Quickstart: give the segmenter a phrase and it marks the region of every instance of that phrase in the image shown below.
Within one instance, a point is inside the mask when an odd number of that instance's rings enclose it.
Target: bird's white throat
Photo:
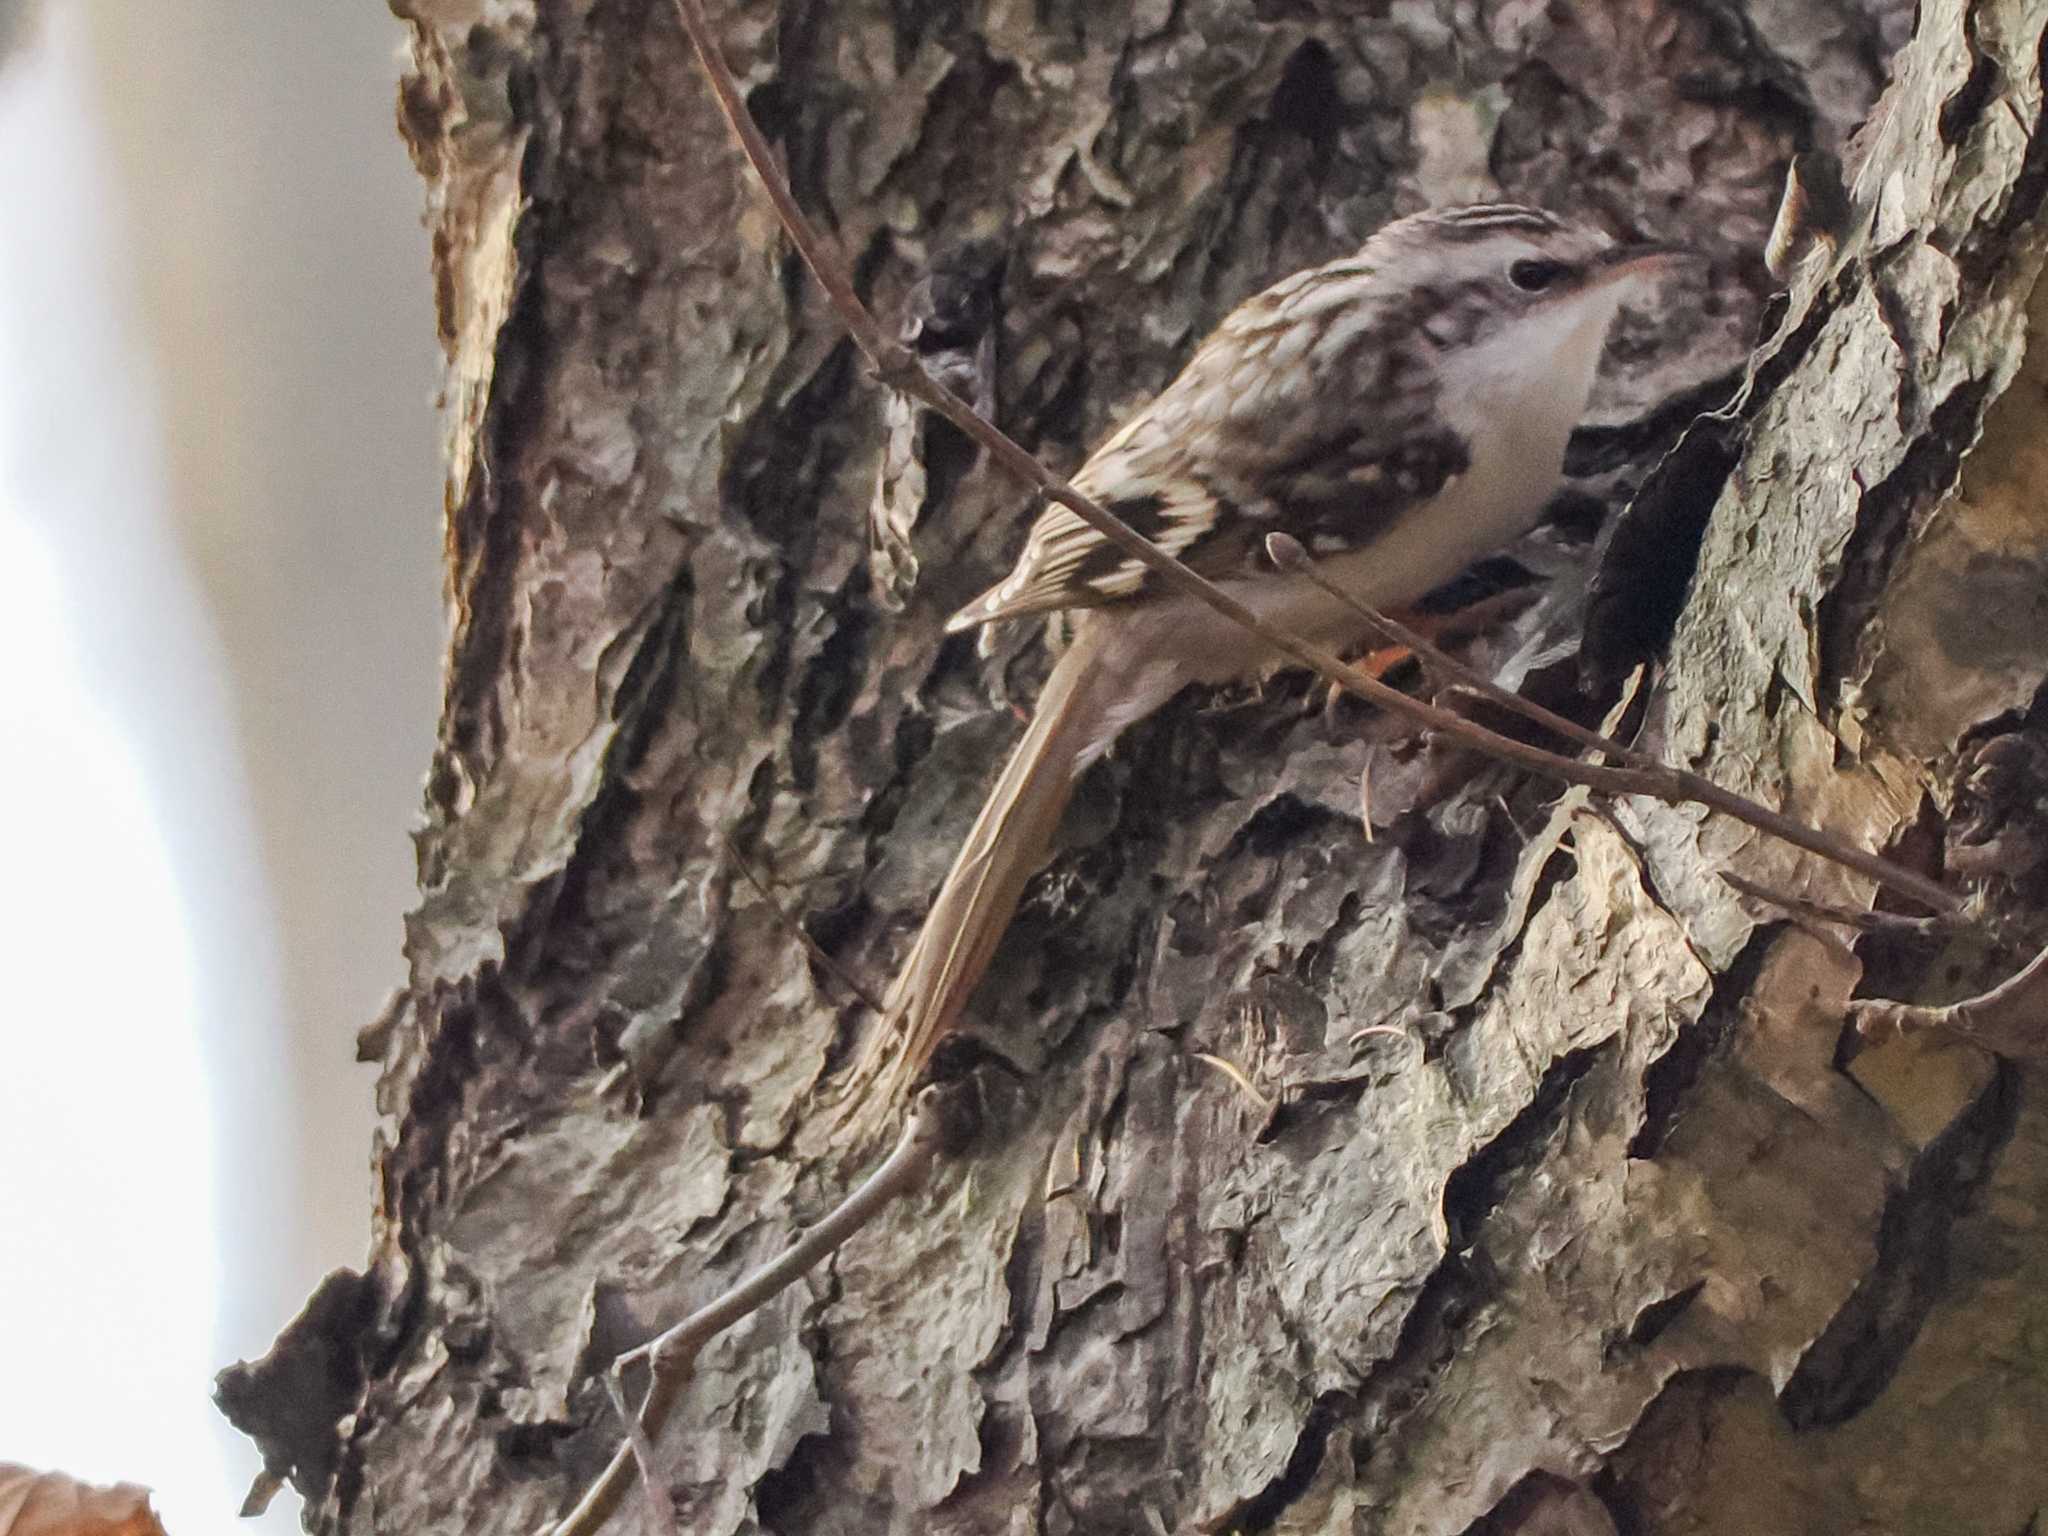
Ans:
[[[1470,464],[1426,507],[1413,509],[1361,548],[1318,562],[1320,575],[1375,608],[1402,604],[1450,580],[1478,560],[1512,543],[1535,524],[1558,484],[1566,444],[1586,408],[1612,321],[1631,284],[1623,280],[1556,302],[1443,361],[1440,396],[1445,417],[1469,444]],[[1301,577],[1269,576],[1223,584],[1258,614],[1309,641],[1342,648],[1362,641],[1365,628],[1353,613]],[[1180,676],[1213,683],[1239,674],[1259,651],[1244,634],[1189,599],[1162,606],[1162,620],[1188,641]]]
[[[1445,554],[1459,558],[1459,568],[1514,540],[1534,524],[1557,485],[1569,436],[1584,416],[1608,334],[1629,283],[1617,282],[1563,299],[1501,328],[1494,336],[1442,361],[1443,412],[1469,444],[1470,468],[1447,492],[1462,534]],[[1450,579],[1455,569],[1428,584]]]

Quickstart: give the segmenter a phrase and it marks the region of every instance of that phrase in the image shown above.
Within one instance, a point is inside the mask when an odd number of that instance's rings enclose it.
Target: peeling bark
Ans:
[[[1605,3],[749,4],[722,13],[723,42],[806,207],[837,232],[879,314],[898,316],[933,271],[987,281],[997,419],[1068,469],[1241,297],[1420,203],[1496,191],[1702,248],[1711,273],[1620,339],[1556,523],[1475,581],[1532,581],[1533,601],[1469,652],[1506,682],[1591,721],[1614,700],[1576,682],[1657,657],[1628,718],[1667,758],[1982,890],[1986,940],[1830,932],[1736,894],[1721,869],[1816,904],[1869,908],[1865,883],[1730,824],[1644,802],[1607,807],[1470,759],[1291,679],[1180,700],[1091,775],[978,1000],[991,1128],[980,1148],[703,1353],[658,1448],[685,1530],[2021,1531],[2048,1500],[2039,1284],[2048,1139],[2033,1070],[1922,1036],[1840,1060],[1859,995],[1938,1004],[1986,991],[2038,934],[2048,525],[2037,498],[2044,364],[2023,358],[2048,189],[2039,4],[1925,0],[1865,158],[1870,229],[1765,314],[1761,251],[1790,154],[1845,147],[1913,16],[1896,0]],[[1008,563],[1029,509],[964,455],[927,477],[914,535],[921,572],[899,614],[872,599],[864,543],[888,415],[745,176],[664,4],[627,0],[409,0],[415,44],[399,120],[428,186],[448,383],[448,700],[427,794],[409,985],[366,1037],[387,1117],[371,1255],[222,1393],[324,1530],[537,1531],[569,1505],[621,1438],[599,1370],[781,1248],[879,1151],[830,1143],[811,1112],[866,1020],[774,908],[860,977],[887,980],[1046,661],[1027,627],[982,658],[937,625]],[[1700,406],[1721,401],[1770,321],[1741,400],[1664,457]],[[1196,1058],[1231,1062],[1269,1106]],[[1369,764],[1375,837],[1356,819]]]

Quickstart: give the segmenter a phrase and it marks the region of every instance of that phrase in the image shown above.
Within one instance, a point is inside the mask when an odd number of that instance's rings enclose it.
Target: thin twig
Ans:
[[[800,921],[784,908],[755,871],[730,834],[720,828],[719,835],[739,871],[760,898],[793,934],[816,964],[875,1014],[886,1013],[886,1006],[876,994],[832,957],[803,927]]]
[[[639,1472],[646,1506],[646,1536],[677,1536],[673,1501],[657,1472],[656,1454],[640,1420],[628,1404],[622,1380],[615,1370],[604,1375],[606,1390],[624,1427],[628,1444]]]
[[[1158,576],[1167,588],[1202,602],[1290,658],[1369,702],[1500,759],[1611,794],[1639,794],[1673,803],[1698,801],[1883,884],[1939,912],[1959,911],[1960,901],[1937,884],[1701,779],[1666,767],[1623,769],[1579,764],[1487,730],[1450,711],[1425,704],[1348,666],[1334,655],[1262,620],[1214,584],[1145,539],[1067,482],[924,371],[914,353],[885,333],[855,293],[845,259],[799,209],[716,44],[701,0],[673,0],[677,15],[703,66],[721,109],[803,260],[825,292],[849,334],[886,384],[928,405],[984,449],[993,461],[1083,519],[1109,542]]]
[[[636,1421],[649,1441],[667,1421],[692,1363],[705,1344],[772,1298],[851,1237],[892,1202],[924,1184],[943,1147],[943,1114],[937,1089],[927,1088],[914,1100],[901,1137],[893,1151],[862,1184],[796,1240],[782,1254],[652,1340],[618,1357],[614,1370],[643,1359],[649,1366],[649,1384]],[[575,1507],[549,1530],[548,1536],[591,1536],[617,1506],[633,1480],[635,1455],[629,1438]]]
[[[1468,690],[1589,749],[1612,757],[1621,767],[1585,763],[1495,733],[1457,714],[1403,695],[1409,716],[1467,745],[1550,776],[1611,795],[1637,795],[1674,805],[1697,803],[1866,876],[1948,917],[1961,913],[1963,902],[1936,882],[1727,789],[1700,774],[1670,766],[1636,748],[1604,736],[1498,686],[1415,633],[1354,598],[1318,573],[1299,542],[1282,533],[1268,536],[1268,552],[1282,568],[1295,571]]]
[[[781,1255],[678,1324],[620,1357],[621,1365],[647,1360],[656,1372],[687,1367],[705,1342],[758,1308],[852,1236],[886,1206],[923,1183],[940,1150],[941,1126],[937,1089],[926,1089],[917,1097],[896,1148],[861,1185],[809,1229]]]
[[[1850,1016],[1862,1040],[1873,1044],[1924,1031],[1936,1031],[1965,1039],[2005,1056],[2037,1061],[2048,1057],[2048,949],[2044,949],[2019,971],[1986,993],[1945,1006],[1917,1005],[1882,999],[1861,999],[1851,1004]]]
[[[1855,909],[1818,901],[1777,889],[1726,870],[1720,872],[1719,879],[1740,893],[1817,923],[1846,927],[1865,933],[1880,933],[1926,938],[1962,926],[1959,919],[1943,915],[1916,917],[1886,911]]]
[[[1582,746],[1636,767],[1662,767],[1661,763],[1636,749],[1605,736],[1495,683],[1483,674],[1441,649],[1419,632],[1364,602],[1323,576],[1302,544],[1291,535],[1275,532],[1266,537],[1266,551],[1276,567],[1300,576],[1340,602],[1393,644],[1410,651],[1430,670],[1455,683],[1462,691],[1477,696]]]

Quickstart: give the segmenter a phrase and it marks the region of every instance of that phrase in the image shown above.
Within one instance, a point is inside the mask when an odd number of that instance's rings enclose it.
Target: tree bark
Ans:
[[[2024,1531],[2048,1503],[2048,1302],[2048,1125],[2035,1072],[1967,1045],[1914,1038],[1847,1060],[1853,995],[1948,1001],[2016,969],[2039,925],[2048,520],[2033,494],[2047,368],[2022,356],[2043,246],[2042,3],[1942,0],[1905,3],[1051,3],[747,2],[717,15],[723,43],[807,208],[838,235],[878,313],[951,305],[922,343],[989,358],[1000,423],[1068,470],[1242,297],[1421,203],[1500,193],[1701,248],[1711,269],[1621,335],[1555,525],[1483,575],[1534,597],[1469,651],[1506,681],[1591,720],[1609,707],[1669,759],[1981,891],[1985,941],[1830,927],[1735,893],[1724,870],[1814,903],[1869,910],[1868,883],[1701,813],[1563,794],[1288,679],[1178,701],[1092,773],[977,1002],[982,1138],[828,1263],[705,1350],[655,1451],[687,1531]],[[448,700],[427,791],[409,985],[363,1042],[381,1064],[380,1203],[367,1270],[333,1277],[267,1360],[225,1374],[222,1399],[305,1496],[312,1530],[541,1530],[619,1445],[604,1365],[775,1254],[883,1149],[832,1141],[817,1110],[870,1018],[778,913],[878,990],[905,946],[1046,663],[1042,636],[1020,626],[988,657],[938,635],[943,617],[1007,566],[1031,508],[940,428],[926,428],[918,581],[897,613],[871,595],[864,527],[890,410],[788,253],[662,0],[416,0],[399,120],[428,187],[448,385]],[[1767,310],[1760,255],[1789,155],[1844,144],[1894,66],[1859,186],[1873,217]],[[1764,330],[1746,391],[1652,470],[1702,405],[1720,403]]]

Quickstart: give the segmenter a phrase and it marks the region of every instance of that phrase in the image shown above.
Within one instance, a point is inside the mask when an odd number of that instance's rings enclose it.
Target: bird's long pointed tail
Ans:
[[[1116,694],[1099,664],[1112,647],[1109,627],[1085,622],[1047,680],[1028,729],[1008,760],[968,834],[885,1001],[886,1011],[845,1084],[843,1103],[856,1119],[884,1121],[957,1021],[1011,920],[1025,886],[1046,857],[1086,754],[1099,749],[1122,723],[1107,712]]]

